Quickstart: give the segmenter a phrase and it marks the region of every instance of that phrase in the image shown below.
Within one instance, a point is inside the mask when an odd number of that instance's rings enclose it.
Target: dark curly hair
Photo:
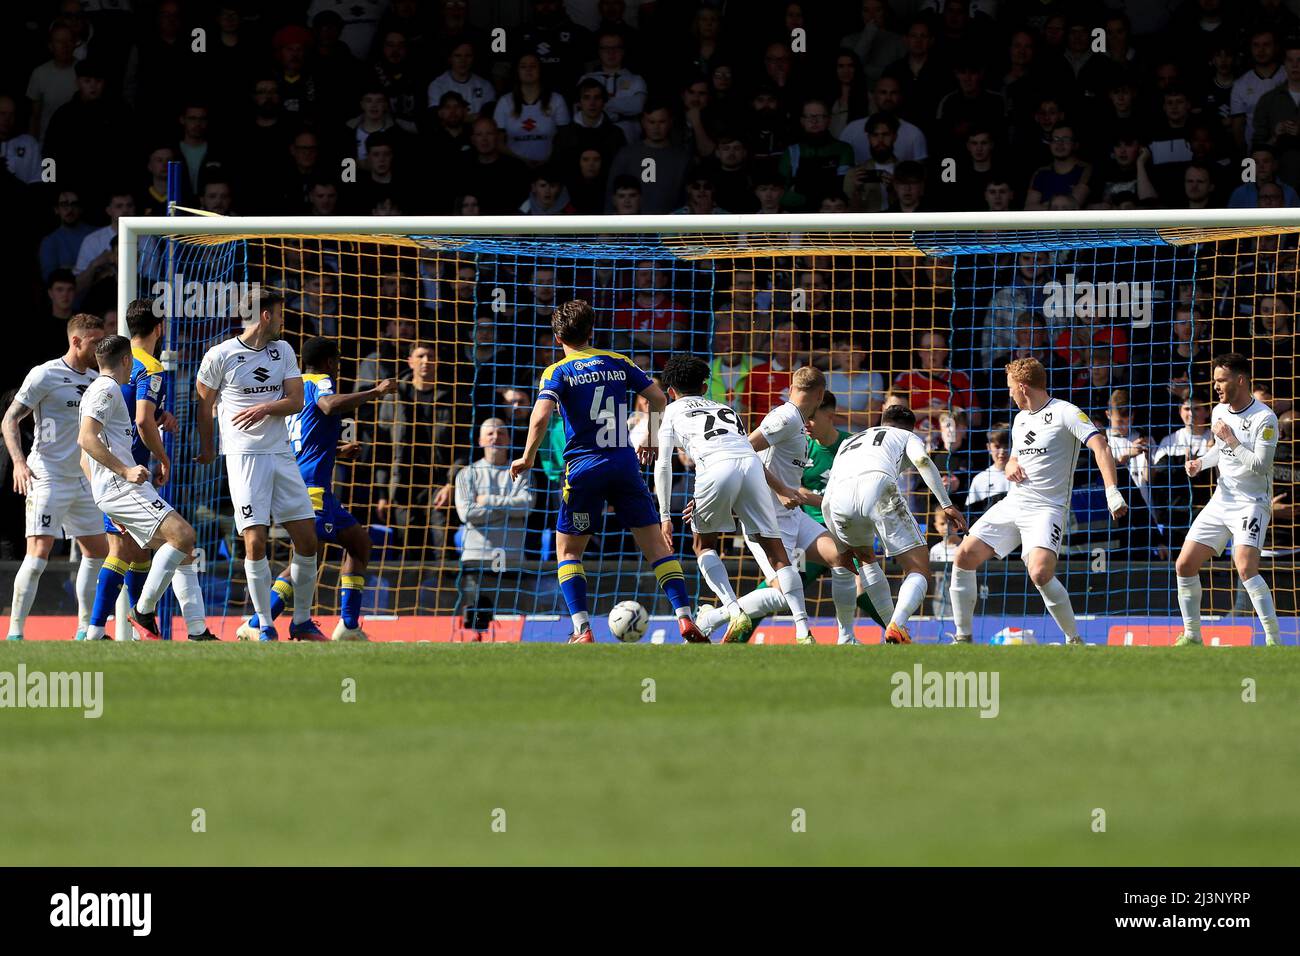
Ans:
[[[682,395],[700,395],[706,391],[711,375],[711,366],[706,360],[694,354],[686,353],[678,353],[669,357],[662,372],[661,378],[664,386],[672,388]]]

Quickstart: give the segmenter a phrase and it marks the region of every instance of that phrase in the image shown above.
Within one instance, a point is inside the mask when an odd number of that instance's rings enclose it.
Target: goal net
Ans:
[[[784,397],[792,370],[809,362],[827,372],[839,431],[874,425],[887,402],[909,403],[957,504],[972,521],[1005,493],[1006,430],[1014,414],[1002,368],[1012,358],[1032,355],[1048,366],[1051,394],[1080,406],[1108,436],[1131,512],[1119,522],[1109,518],[1099,473],[1086,449],[1078,457],[1059,573],[1092,640],[1141,643],[1178,622],[1172,561],[1195,514],[1213,490],[1214,474],[1188,478],[1183,462],[1203,452],[1212,405],[1210,358],[1234,350],[1252,359],[1257,393],[1279,416],[1281,429],[1263,563],[1287,631],[1296,632],[1296,488],[1294,480],[1294,334],[1299,224],[1223,212],[1200,225],[1187,214],[869,216],[439,219],[133,219],[123,221],[121,311],[134,296],[154,298],[167,317],[165,345],[180,426],[169,498],[198,530],[210,614],[233,621],[250,612],[222,463],[195,465],[194,378],[203,351],[238,330],[238,291],[254,283],[286,296],[286,339],[299,351],[311,336],[327,336],[340,346],[339,391],[397,378],[397,394],[362,407],[344,425],[350,454],[333,475],[335,495],[371,532],[363,614],[403,640],[455,637],[467,627],[557,638],[570,630],[557,582],[552,528],[563,488],[563,430],[556,415],[527,486],[501,479],[502,469],[521,451],[541,372],[560,355],[549,328],[554,305],[578,297],[596,308],[595,346],[622,352],[651,372],[678,350],[706,356],[715,366],[711,394],[734,406],[748,429]],[[628,598],[666,615],[653,573],[624,528],[610,515],[596,516],[585,564],[594,619]],[[1008,624],[1055,633],[1015,553],[980,570],[977,640]],[[1203,571],[1207,642],[1248,643],[1256,625],[1228,552]],[[936,525],[934,502],[913,474],[906,494],[931,550],[936,580],[916,631],[926,640],[951,630],[946,574],[955,538]],[[680,515],[691,493],[691,472],[679,461],[671,501],[688,583],[705,600]],[[317,616],[332,621],[338,610],[339,552],[323,551]],[[739,592],[759,585],[757,568],[739,538],[724,541],[725,560]],[[813,616],[833,617],[828,583],[808,585]],[[644,408],[617,409],[617,428],[647,428]],[[272,567],[287,563],[287,537],[273,538]],[[811,453],[805,482],[816,491],[824,477]]]

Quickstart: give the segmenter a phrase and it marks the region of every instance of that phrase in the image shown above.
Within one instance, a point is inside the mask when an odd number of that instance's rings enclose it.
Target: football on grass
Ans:
[[[611,634],[619,641],[630,643],[639,641],[647,630],[649,618],[648,611],[636,601],[621,601],[611,610],[608,621]]]

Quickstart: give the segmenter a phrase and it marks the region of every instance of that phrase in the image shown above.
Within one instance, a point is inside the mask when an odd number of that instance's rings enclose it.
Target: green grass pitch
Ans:
[[[79,711],[0,709],[0,861],[7,865],[438,864],[856,864],[1300,865],[1300,819],[1292,806],[1300,785],[1300,656],[1276,649],[635,646],[489,645],[177,645],[29,644],[0,651],[0,670],[104,670],[104,716],[86,720]],[[928,670],[997,670],[1001,714],[984,720],[973,710],[895,709],[890,676],[919,662]],[[1244,678],[1254,679],[1257,702],[1242,702]],[[345,677],[355,680],[356,703],[342,701]],[[206,832],[192,832],[193,809],[206,813]],[[654,679],[655,703],[642,702],[644,679]],[[804,810],[805,832],[794,832],[795,809]],[[1105,832],[1093,831],[1097,808],[1105,812]]]

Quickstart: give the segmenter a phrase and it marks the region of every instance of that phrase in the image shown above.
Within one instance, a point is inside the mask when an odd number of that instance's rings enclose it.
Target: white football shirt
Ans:
[[[90,369],[79,373],[60,358],[45,363],[30,370],[14,400],[33,411],[35,438],[27,461],[34,475],[45,478],[83,478],[80,463],[81,450],[77,443],[79,424],[79,409],[83,396],[98,377],[98,372]]]
[[[898,427],[885,425],[869,428],[845,441],[837,452],[831,471],[831,480],[840,481],[848,480],[869,472],[886,473],[897,486],[904,467],[904,457],[918,463],[928,457],[924,442],[912,432]]]
[[[80,406],[80,416],[94,419],[102,425],[101,437],[111,454],[124,465],[132,468],[136,463],[132,455],[133,425],[120,385],[110,376],[104,375],[97,378],[86,390]],[[111,480],[117,476],[107,467],[88,455],[94,497],[99,500],[111,490]]]
[[[664,412],[660,423],[659,446],[661,456],[670,455],[674,445],[681,447],[694,462],[698,473],[722,461],[748,458],[756,454],[750,444],[738,414],[728,406],[703,396],[681,398],[669,404]]]
[[[765,466],[775,477],[789,488],[796,489],[800,488],[803,472],[809,463],[807,455],[807,432],[804,420],[797,406],[788,401],[768,412],[758,427],[769,443],[769,447],[760,453],[760,458]]]
[[[1212,411],[1211,422],[1225,421],[1241,444],[1265,460],[1265,474],[1258,474],[1242,463],[1234,448],[1230,448],[1222,441],[1216,440],[1215,445],[1219,450],[1217,485],[1215,495],[1226,503],[1253,503],[1270,506],[1272,499],[1272,462],[1277,448],[1279,431],[1277,417],[1266,405],[1254,398],[1244,410],[1235,413],[1226,403],[1216,404]]]
[[[232,423],[232,418],[241,411],[262,403],[284,398],[284,381],[302,377],[294,350],[286,341],[273,341],[260,349],[251,349],[236,336],[209,349],[202,361],[197,378],[200,383],[218,391],[221,450],[223,454],[270,454],[291,451],[286,416],[268,416],[251,428],[242,429]]]
[[[1089,417],[1074,404],[1050,397],[1041,409],[1019,411],[1012,422],[1012,457],[1017,458],[1027,477],[1023,482],[1011,484],[1006,500],[1034,506],[1068,507],[1080,447],[1094,435],[1100,433]]]

